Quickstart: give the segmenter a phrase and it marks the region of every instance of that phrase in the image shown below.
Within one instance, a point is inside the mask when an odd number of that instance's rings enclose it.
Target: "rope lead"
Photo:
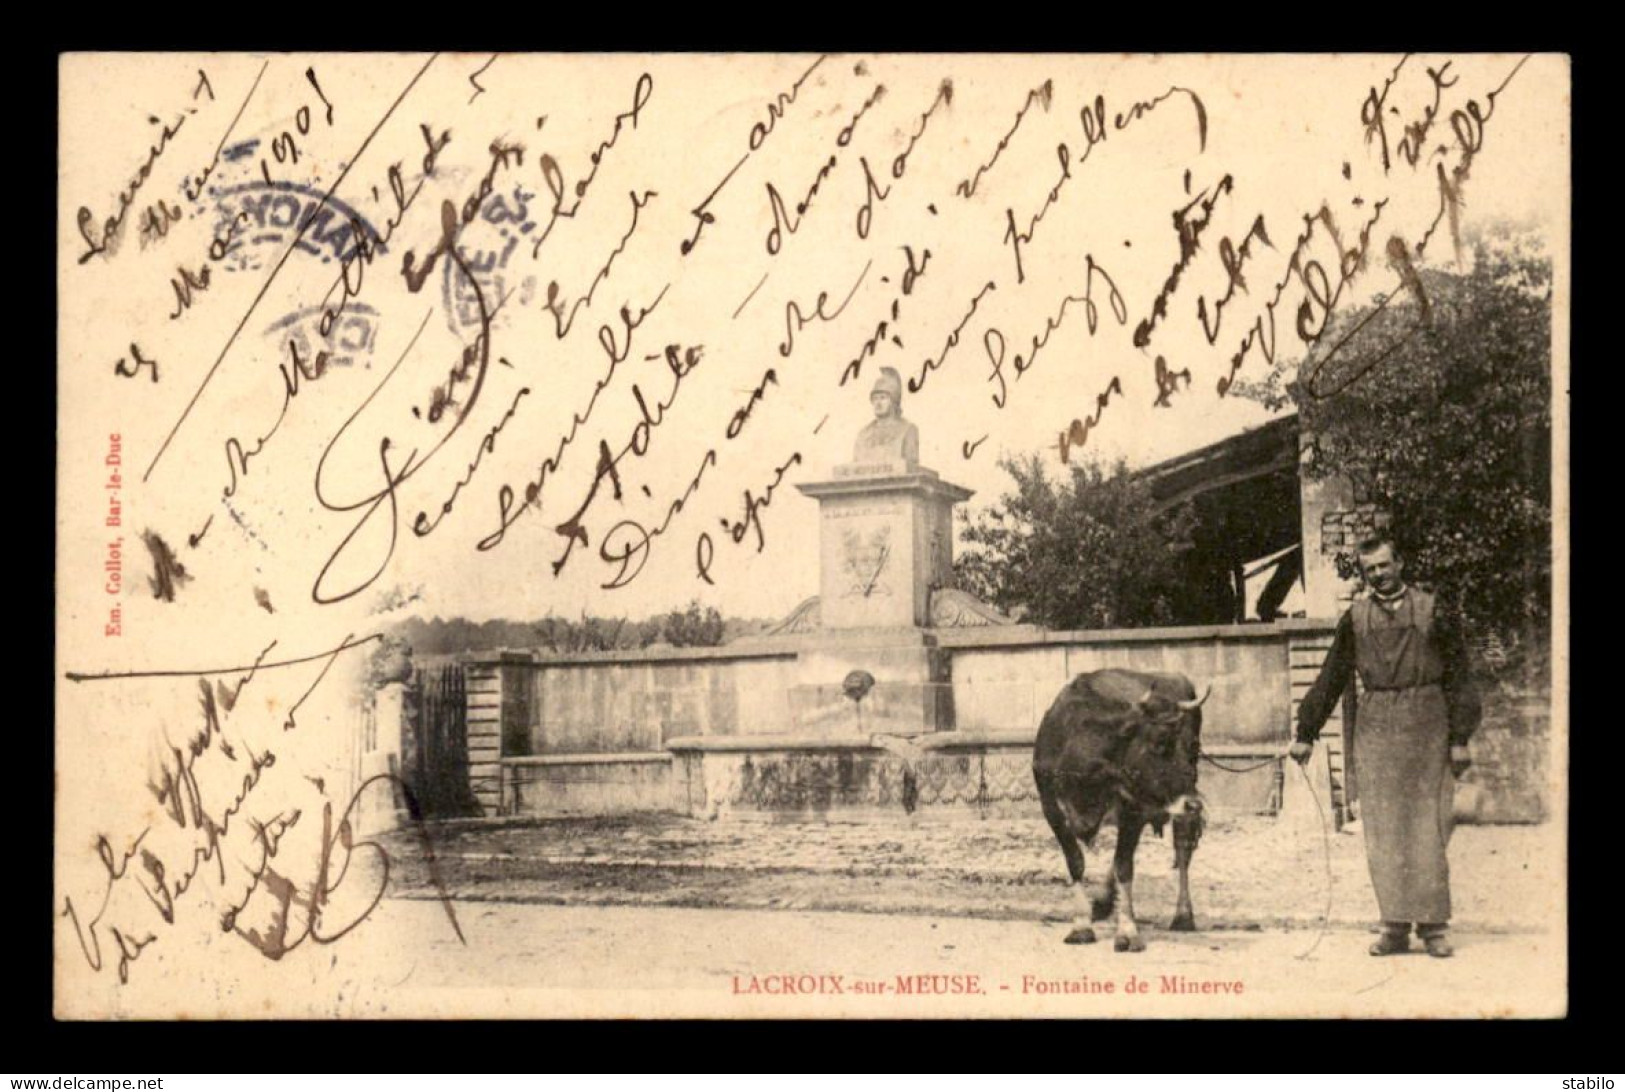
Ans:
[[[1331,860],[1331,849],[1329,823],[1325,810],[1304,765],[1298,764],[1300,774],[1310,795],[1314,802],[1320,820],[1323,843],[1327,898],[1320,929],[1313,943],[1302,953],[1294,957],[1300,960],[1307,959],[1316,949],[1327,934],[1334,900],[1334,879]]]

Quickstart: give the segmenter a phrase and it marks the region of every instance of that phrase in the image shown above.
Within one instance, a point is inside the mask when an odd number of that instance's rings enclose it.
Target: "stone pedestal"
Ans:
[[[942,481],[934,471],[901,462],[839,465],[830,480],[800,484],[797,489],[821,503],[820,629],[806,636],[796,664],[799,683],[790,690],[796,731],[821,736],[914,735],[953,728],[952,695],[947,656],[929,633],[932,589],[949,584],[952,572],[952,507],[973,495],[970,490]],[[861,685],[861,697],[849,686],[852,681]]]
[[[952,507],[972,497],[973,491],[942,481],[934,471],[899,463],[853,464],[837,467],[832,480],[799,484],[799,491],[818,500],[821,506],[820,595],[821,625],[827,630],[921,627],[928,626],[931,588],[948,584],[952,570]]]

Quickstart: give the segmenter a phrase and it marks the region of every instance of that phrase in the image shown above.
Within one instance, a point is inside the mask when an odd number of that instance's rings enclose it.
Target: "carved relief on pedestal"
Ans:
[[[888,597],[894,594],[892,573],[898,568],[892,562],[893,545],[890,524],[882,524],[873,527],[860,529],[842,528],[842,543],[843,597]]]

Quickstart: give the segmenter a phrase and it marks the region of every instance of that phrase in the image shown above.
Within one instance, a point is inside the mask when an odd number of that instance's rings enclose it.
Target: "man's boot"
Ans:
[[[1403,953],[1409,950],[1410,924],[1384,921],[1378,940],[1371,945],[1368,952],[1373,956],[1384,956]]]
[[[1440,923],[1430,923],[1428,924],[1419,924],[1417,930],[1418,935],[1423,941],[1429,955],[1436,958],[1447,958],[1453,955],[1454,951],[1447,934],[1447,925]]]

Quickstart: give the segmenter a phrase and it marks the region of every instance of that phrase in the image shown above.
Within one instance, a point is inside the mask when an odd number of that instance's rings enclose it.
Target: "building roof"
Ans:
[[[1295,474],[1298,463],[1298,415],[1291,414],[1228,438],[1142,469],[1135,475],[1150,484],[1153,495],[1162,508],[1243,483],[1284,473]]]
[[[1190,613],[1193,619],[1242,621],[1252,614],[1246,580],[1263,574],[1255,568],[1260,559],[1271,559],[1281,581],[1272,576],[1263,593],[1277,600],[1256,608],[1272,610],[1301,567],[1301,508],[1298,417],[1290,415],[1138,471],[1137,477],[1148,484],[1159,510],[1190,503],[1196,515],[1187,562]]]

